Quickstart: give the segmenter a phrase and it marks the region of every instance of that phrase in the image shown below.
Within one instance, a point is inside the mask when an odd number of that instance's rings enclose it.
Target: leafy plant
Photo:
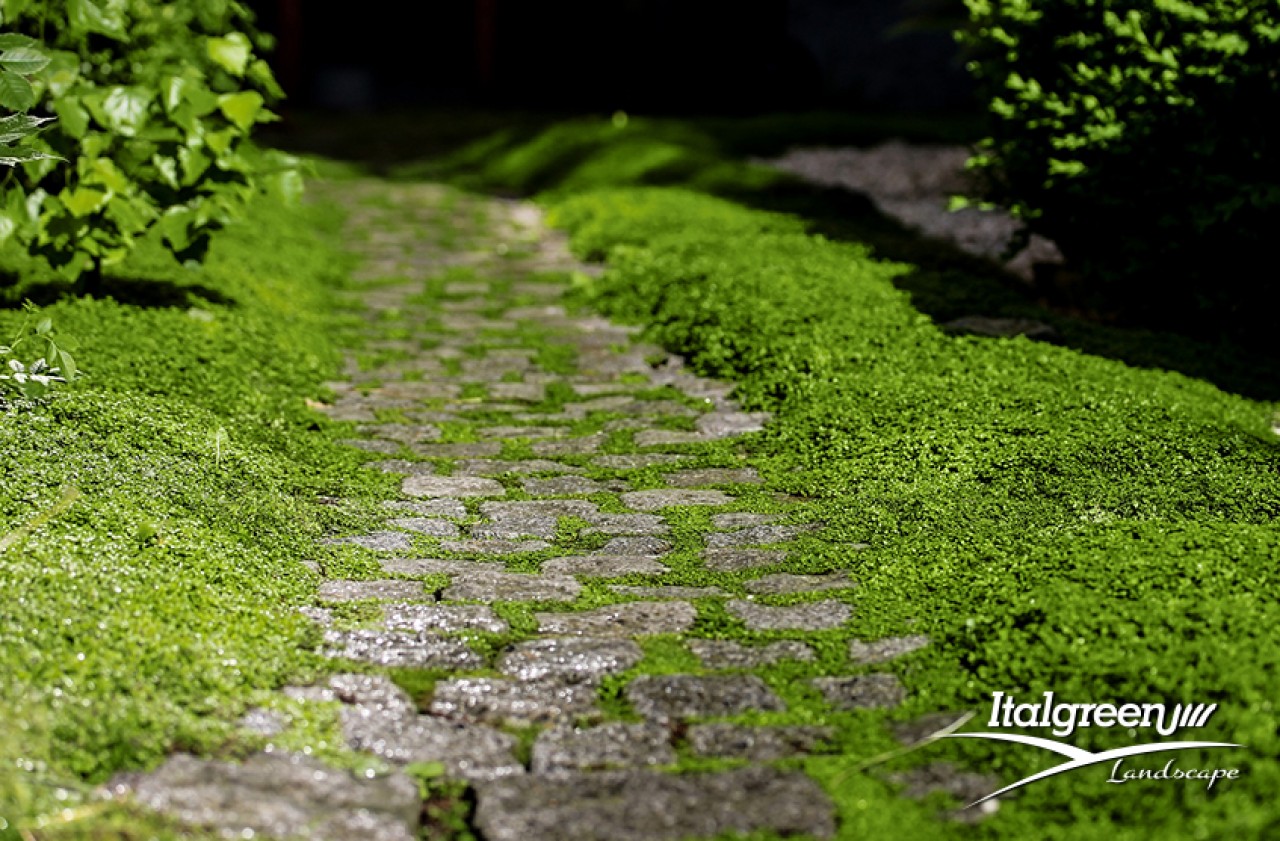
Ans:
[[[36,97],[28,78],[48,65],[49,59],[33,40],[14,33],[2,33],[0,37],[0,107],[19,112],[24,112],[33,105]],[[0,165],[11,166],[52,157],[46,153],[23,143],[44,129],[53,118],[34,117],[23,113],[15,113],[0,117]],[[5,235],[0,229],[0,239]]]
[[[990,136],[977,162],[989,178],[990,198],[1016,209],[1033,229],[1055,239],[1085,278],[1148,305],[1161,301],[1170,310],[1236,297],[1235,309],[1257,308],[1256,292],[1278,293],[1274,281],[1260,281],[1249,266],[1268,264],[1271,233],[1280,221],[1280,136],[1266,126],[1268,106],[1280,100],[1280,5],[1252,0],[1209,0],[1205,2],[1126,0],[965,0],[973,22],[959,35],[974,54],[970,65],[989,102]]]
[[[65,338],[55,340],[52,320],[27,304],[27,315],[9,345],[0,345],[0,394],[7,390],[15,392],[28,399],[41,397],[56,383],[66,383],[79,377],[79,369],[68,348],[74,344]],[[20,355],[19,350],[24,346],[34,346],[44,351],[32,360],[32,354]]]
[[[30,85],[18,75],[19,65],[0,73],[0,97],[8,90],[11,105],[45,105],[59,120],[34,142],[42,156],[17,169],[0,208],[0,234],[19,237],[68,279],[87,277],[91,286],[106,267],[121,262],[142,236],[155,229],[178,260],[201,259],[211,232],[233,220],[256,191],[264,189],[296,197],[302,184],[292,158],[257,151],[247,142],[254,125],[274,118],[267,105],[282,94],[265,62],[257,54],[266,40],[254,34],[246,8],[228,0],[52,0],[42,3],[9,0],[3,4],[4,24],[18,30],[6,55],[44,53]]]

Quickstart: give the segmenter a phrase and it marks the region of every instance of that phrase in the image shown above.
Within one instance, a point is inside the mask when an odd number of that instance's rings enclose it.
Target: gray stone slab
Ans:
[[[476,669],[484,666],[484,659],[461,640],[443,637],[428,633],[410,633],[364,629],[341,631],[331,629],[325,632],[323,654],[328,657],[351,660],[395,668]]]
[[[363,535],[323,540],[324,545],[353,545],[374,551],[391,552],[411,550],[413,545],[412,538],[402,532],[392,531],[378,531]]]
[[[361,434],[406,444],[423,443],[436,440],[440,437],[441,433],[438,427],[426,425],[398,424],[362,424],[357,428]]]
[[[689,506],[716,506],[732,504],[734,499],[720,491],[711,490],[670,489],[668,490],[650,490],[629,492],[621,495],[621,499],[624,505],[638,511],[653,511],[668,507]]]
[[[586,518],[592,523],[591,527],[583,530],[583,534],[634,535],[666,535],[670,530],[666,522],[660,515],[646,514],[597,514]]]
[[[674,775],[645,770],[584,772],[528,776],[486,784],[479,789],[475,823],[487,841],[666,841],[753,833],[831,838],[835,833],[834,808],[824,791],[804,774],[764,768],[747,768],[722,773]]]
[[[726,412],[712,412],[699,417],[695,422],[698,431],[708,438],[720,439],[763,430],[769,417],[768,413]]]
[[[832,707],[842,710],[889,708],[897,706],[905,700],[907,692],[896,675],[885,673],[874,673],[860,676],[814,678],[811,682],[822,694]]]
[[[493,382],[488,385],[489,395],[495,399],[508,400],[516,400],[536,403],[542,401],[545,397],[545,384],[533,382]]]
[[[694,488],[718,485],[760,484],[762,480],[755,468],[698,468],[677,471],[663,475],[663,479],[669,487],[680,488]]]
[[[595,554],[606,555],[641,555],[657,557],[667,554],[672,548],[671,544],[667,541],[654,536],[625,536],[613,538]]]
[[[785,550],[743,549],[708,549],[703,552],[703,558],[707,568],[714,571],[735,571],[775,565],[783,563],[788,555]]]
[[[799,575],[787,573],[777,573],[763,576],[756,579],[744,582],[743,586],[748,592],[759,595],[773,595],[848,589],[856,586],[846,573],[837,572],[823,575]]]
[[[752,675],[642,675],[626,686],[625,696],[637,713],[648,719],[661,720],[726,717],[753,711],[785,711],[785,703],[759,678]]]
[[[681,633],[692,627],[697,617],[696,609],[691,604],[675,601],[656,601],[652,602],[630,602],[602,607],[592,610],[569,613],[536,613],[535,617],[539,623],[539,632],[545,634],[569,634],[593,636],[630,637],[655,634]]]
[[[637,644],[630,640],[602,637],[573,636],[530,640],[512,645],[499,656],[496,667],[501,673],[523,681],[553,679],[562,683],[585,683],[596,682],[605,675],[621,672],[634,666],[642,659],[643,653]]]
[[[644,598],[657,598],[688,599],[712,597],[724,597],[730,594],[717,586],[703,587],[672,585],[610,585],[609,589],[616,593]]]
[[[702,434],[697,432],[663,429],[642,429],[634,435],[634,444],[641,447],[701,443],[709,440]]]
[[[670,743],[672,734],[665,726],[649,724],[610,723],[591,728],[555,727],[539,735],[532,748],[531,769],[535,775],[578,770],[601,770],[671,765],[678,760]]]
[[[543,540],[468,539],[443,540],[440,547],[445,551],[459,553],[489,555],[507,555],[537,552],[549,548],[551,544]]]
[[[505,496],[506,492],[500,483],[492,479],[464,476],[437,477],[433,476],[408,476],[402,484],[402,491],[406,496],[439,498],[490,497]]]
[[[558,438],[566,436],[569,431],[564,427],[500,425],[501,426],[482,427],[476,430],[480,437],[488,439],[546,438]]]
[[[248,710],[236,722],[238,727],[256,734],[270,738],[278,735],[287,729],[288,722],[284,715],[278,712],[260,707],[255,707]]]
[[[459,536],[460,531],[457,525],[444,519],[425,517],[416,517],[412,518],[397,518],[390,520],[388,524],[404,529],[429,536],[446,538]]]
[[[734,529],[769,524],[779,519],[781,515],[744,512],[733,512],[713,515],[712,520],[713,526],[718,529]]]
[[[669,571],[668,567],[651,556],[639,555],[616,555],[590,554],[589,555],[567,556],[550,559],[543,563],[542,570],[547,573],[571,575],[583,575],[606,578],[634,574],[661,574]]]
[[[470,533],[474,538],[516,540],[530,538],[541,538],[550,539],[556,537],[558,525],[558,517],[544,514],[508,514],[493,519],[489,522],[476,524],[468,528]]]
[[[787,525],[765,524],[728,532],[711,533],[706,536],[707,547],[716,548],[776,544],[792,541],[803,534],[815,530],[815,525]]]
[[[712,669],[749,669],[786,660],[813,661],[815,657],[813,650],[802,642],[789,640],[776,642],[765,645],[748,645],[729,640],[691,639],[687,641],[690,649],[702,662],[705,667]]]
[[[499,476],[507,474],[521,475],[538,473],[561,474],[578,474],[584,472],[582,468],[546,459],[504,460],[499,459],[470,459],[459,462],[454,469],[454,476]]]
[[[766,762],[812,753],[824,742],[834,737],[834,728],[817,726],[792,726],[758,727],[726,723],[711,723],[691,726],[688,736],[690,748],[696,755]]]
[[[579,595],[582,586],[577,580],[569,576],[542,574],[538,575],[492,571],[476,571],[454,576],[452,583],[443,593],[445,599],[479,601],[488,603],[509,601],[546,602],[572,601]]]
[[[384,623],[388,629],[400,631],[446,633],[464,631],[482,631],[492,633],[504,633],[509,630],[508,623],[497,616],[489,606],[473,605],[412,604],[408,605],[387,605],[384,609]]]
[[[480,503],[480,513],[493,520],[511,520],[523,517],[535,516],[540,517],[580,517],[588,520],[599,515],[598,505],[588,500],[538,500],[491,502]]]
[[[401,444],[394,441],[371,439],[343,439],[338,442],[346,446],[377,454],[390,455],[397,455],[401,449]]]
[[[451,776],[474,781],[490,780],[524,773],[524,766],[513,756],[516,738],[486,726],[460,723],[418,714],[408,696],[387,678],[378,676],[339,676],[332,681],[338,688],[335,692],[345,704],[341,716],[344,738],[352,749],[369,752],[393,763],[442,762]]]
[[[520,726],[544,725],[598,717],[596,686],[587,683],[567,684],[551,681],[518,681],[484,678],[466,678],[437,683],[429,708],[430,714],[454,720]]]
[[[453,499],[442,498],[417,501],[392,500],[383,503],[383,507],[424,517],[438,517],[463,518],[467,516],[465,505],[460,501]]]
[[[436,469],[431,463],[413,461],[402,459],[388,459],[378,461],[368,462],[362,465],[366,469],[378,470],[382,472],[409,475],[433,475]]]
[[[928,637],[921,635],[909,635],[911,636],[893,637],[869,642],[858,640],[851,640],[849,646],[849,657],[851,662],[857,664],[869,664],[882,663],[921,649],[928,645],[929,641]]]
[[[359,581],[351,580],[331,580],[320,583],[318,595],[321,600],[328,602],[345,602],[376,599],[381,600],[407,599],[412,600],[431,600],[433,597],[425,591],[421,583],[412,581],[392,580]]]
[[[417,784],[402,773],[368,777],[329,767],[309,757],[274,752],[253,754],[237,765],[180,754],[171,757],[150,774],[121,775],[108,786],[114,795],[127,795],[142,806],[168,816],[185,825],[211,830],[228,837],[310,838],[319,841],[350,841],[353,837],[373,841],[414,841],[421,806]]]
[[[852,609],[841,601],[829,600],[786,606],[770,606],[744,600],[735,600],[727,603],[726,607],[732,614],[743,621],[750,630],[823,630],[839,627],[852,616]]]
[[[561,476],[545,479],[527,479],[523,481],[523,488],[527,493],[537,496],[549,496],[586,494],[606,492],[608,488],[598,481],[579,476]]]
[[[666,465],[686,461],[690,458],[681,454],[655,453],[614,454],[599,456],[592,461],[598,466],[610,469],[627,470],[636,469],[659,465]]]
[[[500,441],[436,443],[418,445],[412,448],[416,454],[426,457],[451,458],[484,458],[498,455],[502,450],[502,445]]]
[[[472,573],[501,571],[505,568],[497,558],[486,558],[482,560],[465,560],[422,558],[389,558],[380,560],[380,565],[384,573],[413,576],[438,575],[467,575]]]
[[[604,441],[604,436],[596,435],[552,440],[535,441],[531,443],[531,450],[536,456],[585,455],[597,452]]]

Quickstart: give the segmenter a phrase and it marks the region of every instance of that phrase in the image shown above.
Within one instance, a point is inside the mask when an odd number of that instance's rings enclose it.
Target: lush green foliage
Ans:
[[[244,7],[228,0],[173,0],[159,4],[145,0],[53,0],[37,3],[9,0],[3,4],[3,25],[19,34],[6,35],[14,45],[6,54],[31,54],[34,86],[17,77],[12,67],[0,75],[0,103],[14,109],[47,108],[58,120],[36,143],[53,157],[24,164],[7,185],[0,214],[0,236],[14,236],[40,253],[66,277],[73,279],[123,261],[140,237],[155,227],[178,259],[200,258],[207,246],[209,233],[237,216],[253,193],[264,186],[283,194],[297,193],[301,181],[289,158],[256,152],[245,142],[255,124],[272,118],[265,105],[281,93],[264,61],[255,55],[254,35]],[[42,44],[45,59],[34,60]]]
[[[381,475],[361,468],[357,451],[331,444],[305,400],[323,398],[321,383],[337,366],[331,293],[347,262],[331,248],[337,223],[330,211],[297,211],[263,198],[250,205],[248,223],[217,233],[198,284],[171,264],[154,234],[124,264],[126,274],[143,278],[158,304],[144,307],[95,298],[68,299],[32,314],[0,309],[0,335],[13,335],[26,318],[34,331],[45,317],[78,342],[88,373],[41,400],[0,411],[4,458],[0,473],[0,587],[7,594],[0,629],[0,816],[12,820],[14,805],[45,813],[62,806],[54,797],[59,785],[74,792],[118,769],[153,762],[176,745],[193,750],[224,742],[232,722],[255,690],[265,690],[309,667],[298,646],[307,647],[311,627],[293,608],[310,600],[316,578],[299,560],[316,557],[316,539],[336,528],[357,528],[367,520],[361,502],[391,489]],[[341,508],[317,503],[318,496],[348,500]]]
[[[991,197],[1024,213],[1033,228],[1056,240],[1088,279],[1124,285],[1147,297],[1147,306],[1181,306],[1264,290],[1274,302],[1279,288],[1272,278],[1258,276],[1254,267],[1270,263],[1270,240],[1280,220],[1280,145],[1270,119],[1280,95],[1280,6],[1267,0],[1210,0],[1203,2],[1128,0],[966,0],[973,22],[961,35],[974,52],[971,65],[990,103],[991,136],[981,160],[991,181]],[[1238,303],[1241,313],[1260,304],[1251,297]]]
[[[701,144],[686,149],[662,131],[644,156],[644,138],[583,123],[561,127],[495,154],[491,138],[483,170],[489,184],[536,184],[581,253],[608,259],[609,269],[587,292],[606,312],[650,325],[650,334],[706,372],[736,379],[748,405],[777,413],[755,454],[774,488],[814,500],[833,538],[871,544],[863,553],[838,555],[812,547],[795,559],[795,570],[850,569],[857,580],[855,633],[866,638],[909,632],[929,634],[935,644],[898,670],[912,691],[904,716],[940,709],[985,709],[994,690],[1030,694],[1050,689],[1071,700],[1205,700],[1221,704],[1211,737],[1246,744],[1250,750],[1184,761],[1243,768],[1242,780],[1209,796],[1195,787],[1154,784],[1122,789],[1085,770],[1033,785],[979,827],[937,823],[859,767],[875,725],[849,723],[863,752],[808,761],[839,803],[847,837],[1119,839],[1267,837],[1275,831],[1269,802],[1280,778],[1275,712],[1280,542],[1272,525],[1280,511],[1280,449],[1269,427],[1274,406],[1240,398],[1176,373],[1139,369],[1057,345],[947,335],[896,289],[913,267],[875,260],[866,248],[812,236],[802,218],[758,211],[681,188],[618,186],[688,181],[721,190],[735,167]],[[1047,765],[1035,752],[951,743],[918,750],[905,763],[948,759],[1013,780]],[[796,673],[776,665],[762,672],[785,695],[794,721],[818,712]],[[1116,746],[1126,735],[1081,732],[1081,747]],[[681,166],[642,168],[634,162],[664,158]],[[571,156],[554,155],[553,136],[574,147]]]

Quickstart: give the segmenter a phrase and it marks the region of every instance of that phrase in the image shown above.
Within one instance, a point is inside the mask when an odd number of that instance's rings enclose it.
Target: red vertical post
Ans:
[[[476,62],[476,70],[477,80],[481,89],[486,90],[492,85],[495,69],[496,33],[497,0],[475,0]]]

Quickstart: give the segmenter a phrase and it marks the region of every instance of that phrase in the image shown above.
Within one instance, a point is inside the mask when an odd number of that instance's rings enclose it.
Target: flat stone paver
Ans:
[[[839,627],[851,617],[852,611],[847,604],[833,600],[805,603],[789,606],[772,606],[744,600],[732,600],[726,606],[729,612],[743,621],[750,630],[824,630]]]
[[[429,708],[430,714],[465,722],[480,722],[513,726],[547,725],[556,722],[598,715],[595,686],[589,683],[567,684],[555,681],[520,681],[484,678],[469,678],[437,683]]]
[[[670,775],[644,770],[535,776],[499,781],[479,787],[476,823],[488,841],[676,841],[696,837],[716,837],[733,833],[772,832],[782,835],[806,834],[818,838],[831,838],[835,832],[832,803],[820,787],[803,774],[756,767],[715,774]]]
[[[655,602],[632,602],[612,605],[591,610],[568,613],[536,613],[540,634],[572,634],[631,637],[646,635],[680,633],[692,627],[697,617],[697,610],[688,603],[676,601],[659,601]]]
[[[416,475],[407,477],[403,482],[401,489],[405,495],[415,497],[445,498],[488,497],[506,496],[506,492],[503,486],[496,480],[484,478],[461,476],[444,477],[440,476],[425,476]]]
[[[494,602],[515,601],[538,602],[573,601],[583,588],[577,580],[569,576],[553,575],[540,575],[483,570],[476,570],[454,575],[452,582],[443,592],[443,597],[448,600]]]
[[[581,637],[554,637],[517,643],[502,652],[496,664],[497,671],[523,681],[540,680],[549,678],[568,683],[593,683],[607,675],[627,670],[637,664],[643,658],[643,652],[636,643],[625,639]]]
[[[691,750],[698,755],[766,762],[814,752],[824,741],[832,738],[835,733],[834,728],[809,726],[756,727],[724,723],[693,725],[689,730],[688,739]]]
[[[504,633],[510,629],[508,623],[496,615],[490,607],[478,605],[412,604],[408,605],[389,605],[384,608],[384,622],[388,629],[411,631],[417,633],[447,633],[463,631],[481,631],[491,633]]]
[[[859,664],[867,664],[882,663],[921,649],[928,645],[929,638],[920,634],[902,637],[894,637],[868,642],[853,639],[849,644],[849,657],[851,662]]]
[[[781,564],[787,557],[787,551],[779,549],[774,550],[758,549],[706,549],[702,555],[707,568],[714,571],[737,571]]]
[[[782,711],[786,706],[759,677],[748,675],[701,676],[687,675],[667,675],[663,676],[641,675],[626,686],[625,696],[635,710],[645,718],[659,720],[722,717],[754,711]]]
[[[625,493],[621,495],[622,504],[637,511],[652,511],[668,507],[683,506],[717,506],[733,504],[733,498],[718,490],[701,490],[672,489],[668,490],[648,490]]]
[[[367,600],[384,600],[407,599],[429,600],[433,598],[418,582],[395,580],[378,580],[370,581],[348,580],[329,580],[321,583],[318,594],[319,598],[323,601],[334,603]]]
[[[872,674],[849,677],[826,677],[813,679],[812,683],[822,694],[832,707],[842,710],[888,708],[897,706],[905,700],[907,692],[896,675],[885,673]]]
[[[328,630],[324,636],[325,648],[323,653],[330,657],[370,663],[386,667],[434,669],[475,669],[484,666],[484,659],[461,640],[441,637],[426,632],[413,634],[401,632],[373,630],[354,630],[346,631]]]
[[[847,589],[857,586],[845,573],[833,573],[825,575],[799,575],[788,573],[775,573],[744,582],[744,588],[750,593],[760,595],[775,595]]]
[[[730,640],[693,639],[688,641],[689,648],[705,667],[712,669],[748,669],[788,660],[811,661],[815,659],[814,651],[806,644],[791,640],[780,641],[763,645],[748,645]]]
[[[649,724],[611,723],[588,728],[558,727],[545,731],[535,741],[532,752],[531,769],[536,775],[575,770],[601,770],[668,765],[676,763],[676,753],[671,744],[672,734],[665,726]]]

